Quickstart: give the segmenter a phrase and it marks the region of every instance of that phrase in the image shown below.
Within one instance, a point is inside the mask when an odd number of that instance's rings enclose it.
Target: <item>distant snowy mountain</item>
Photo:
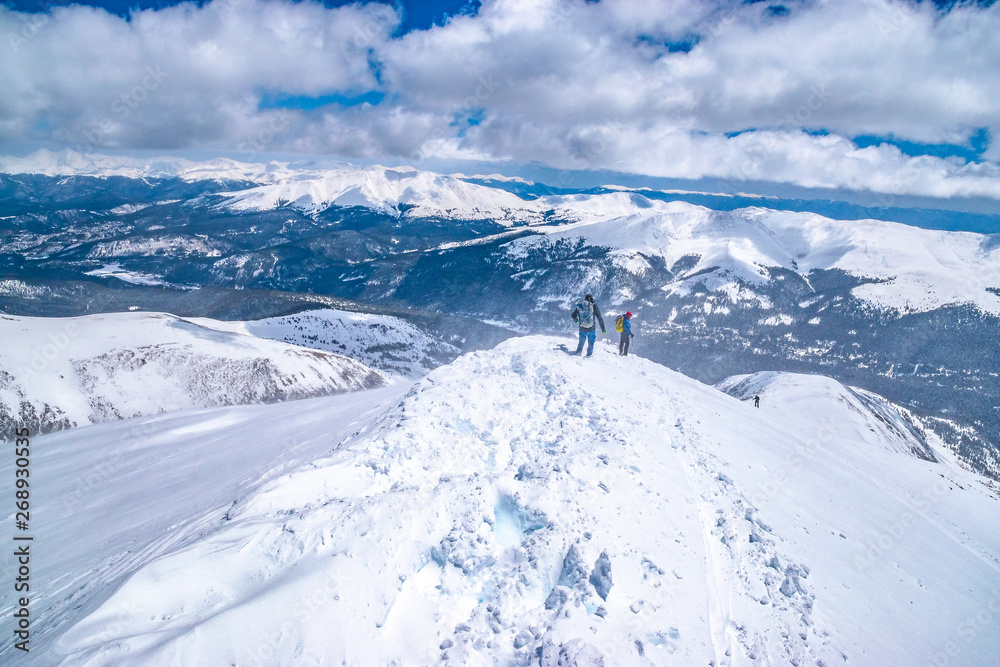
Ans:
[[[492,175],[488,176],[442,175],[406,167],[357,167],[349,165],[337,168],[291,166],[287,163],[251,163],[222,158],[201,162],[172,157],[148,159],[82,154],[69,150],[58,152],[42,150],[23,158],[0,156],[0,174],[34,174],[55,177],[120,177],[132,179],[179,179],[187,182],[214,181],[254,184],[253,188],[226,194],[224,206],[233,210],[266,210],[286,205],[308,214],[315,214],[327,208],[359,206],[390,214],[429,215],[462,219],[491,217],[513,224],[540,220],[545,208],[494,185],[533,188],[531,181]]]
[[[312,215],[331,207],[363,207],[391,215],[436,216],[453,219],[494,218],[511,224],[541,221],[545,209],[542,203],[535,204],[503,189],[489,186],[494,183],[531,185],[522,179],[505,179],[496,175],[487,177],[447,176],[405,167],[396,168],[376,166],[370,167],[312,168],[292,167],[285,163],[249,163],[223,158],[201,162],[172,157],[149,159],[80,154],[69,150],[56,153],[42,150],[24,158],[0,157],[0,174],[34,174],[56,177],[120,177],[132,179],[179,179],[187,182],[214,181],[254,184],[251,188],[226,194],[222,205],[238,212],[268,210],[284,206]]]
[[[883,221],[838,221],[811,214],[781,212],[758,208],[719,212],[680,202],[667,203],[648,200],[635,193],[581,197],[556,210],[561,219],[579,219],[579,223],[544,228],[548,238],[528,237],[508,244],[509,253],[518,257],[569,241],[581,241],[588,246],[611,248],[610,259],[636,275],[644,273],[650,258],[661,259],[666,267],[676,267],[674,279],[662,289],[687,294],[695,283],[743,299],[756,299],[751,288],[771,282],[774,269],[796,273],[807,283],[811,272],[838,270],[865,281],[851,291],[855,297],[872,305],[901,314],[932,311],[950,305],[969,304],[990,315],[1000,315],[1000,239],[976,234],[926,230]],[[612,297],[614,303],[635,297],[624,291]]]
[[[530,202],[504,190],[468,182],[455,178],[408,168],[360,167],[325,171],[321,175],[307,174],[272,185],[266,185],[224,195],[226,208],[239,211],[261,211],[286,206],[311,216],[332,207],[362,207],[393,216],[428,217],[469,220],[488,218],[502,224],[536,223],[544,220],[545,201]]]
[[[85,424],[200,407],[272,402],[382,386],[388,380],[383,374],[344,356],[237,333],[224,323],[180,318],[165,314],[124,313],[73,318],[33,318],[0,316],[0,335],[5,343],[0,351],[0,436],[9,440],[16,425],[27,426],[33,432],[46,432]]]
[[[248,163],[222,158],[206,161],[195,161],[174,157],[165,157],[150,159],[101,155],[81,154],[71,150],[56,152],[41,150],[23,158],[0,156],[0,173],[19,174],[38,174],[50,176],[90,176],[104,178],[115,176],[137,179],[152,178],[162,179],[177,178],[188,181],[206,180],[273,182],[294,175],[294,171],[279,163]]]
[[[995,520],[1000,494],[988,480],[960,469],[933,434],[901,427],[908,419],[886,402],[819,377],[772,375],[730,380],[730,391],[762,393],[761,409],[642,358],[620,358],[602,344],[591,359],[572,358],[557,346],[569,338],[528,337],[462,357],[412,385],[270,406],[222,408],[108,424],[35,439],[33,464],[42,485],[38,542],[59,540],[60,549],[38,550],[37,644],[30,665],[304,664],[734,665],[915,665],[936,662],[987,667],[1000,651],[1000,635],[990,630],[1000,596],[1000,537]],[[82,493],[71,481],[109,456],[117,462],[91,493]],[[10,591],[0,591],[4,619],[10,620]],[[9,637],[0,644],[3,657],[14,651]],[[0,475],[8,475],[11,461],[0,459]],[[151,455],[172,465],[147,465]]]

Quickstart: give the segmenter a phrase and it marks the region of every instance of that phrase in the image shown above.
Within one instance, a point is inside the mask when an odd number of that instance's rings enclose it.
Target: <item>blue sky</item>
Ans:
[[[40,148],[86,152],[212,153],[262,159],[276,153],[413,164],[503,165],[506,172],[534,164],[558,171],[624,172],[657,178],[719,181],[735,192],[744,184],[767,182],[828,191],[868,191],[885,196],[1000,198],[1000,7],[992,2],[876,0],[745,2],[734,0],[600,0],[494,0],[347,4],[341,1],[215,0],[206,3],[94,2],[87,6],[16,0],[0,12],[0,153],[23,154]]]
[[[388,2],[384,4],[403,8],[404,17],[399,30],[400,34],[416,30],[421,30],[442,24],[450,17],[457,14],[474,14],[479,6],[479,0],[449,0],[411,1]],[[182,3],[159,0],[87,0],[79,2],[40,0],[9,0],[3,4],[16,10],[27,12],[43,12],[57,6],[76,4],[102,8],[119,16],[126,17],[138,10],[155,10],[177,5]],[[358,0],[324,0],[323,5],[332,8],[351,4]],[[201,6],[205,3],[200,0],[194,4]]]

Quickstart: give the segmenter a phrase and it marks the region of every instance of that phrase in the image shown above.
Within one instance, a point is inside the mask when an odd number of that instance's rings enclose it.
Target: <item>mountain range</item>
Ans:
[[[404,168],[334,166],[299,168],[284,163],[248,164],[227,160],[199,163],[176,159],[146,160],[44,153],[0,162],[0,180],[0,310],[16,316],[64,316],[135,309],[228,320],[255,320],[328,307],[402,317],[440,340],[436,364],[514,334],[572,332],[568,313],[584,293],[593,293],[608,316],[633,311],[637,353],[711,384],[733,375],[775,370],[822,374],[893,399],[929,425],[973,468],[989,475],[1000,475],[1000,353],[982,341],[994,339],[1000,319],[1000,237],[996,235],[934,229],[876,219],[847,219],[836,205],[815,201],[811,211],[782,210],[782,202],[747,195],[731,206],[709,207],[688,201],[699,195],[715,206],[723,196],[614,187],[569,191],[500,176],[441,175]]]
[[[991,344],[1000,323],[1000,235],[936,228],[917,211],[910,223],[851,216],[838,204],[608,186],[574,191],[502,176],[442,175],[405,168],[195,162],[42,153],[0,164],[0,384],[0,417],[31,432],[31,653],[22,656],[11,634],[0,640],[0,659],[36,666],[391,664],[599,667],[605,665],[993,665],[1000,645],[992,624],[1000,613],[1000,485],[1000,356]],[[586,293],[596,296],[607,330],[590,358],[571,355],[578,336],[568,314]],[[614,317],[632,311],[633,355],[617,356]],[[0,622],[9,626],[24,603],[0,588]],[[13,512],[0,518],[5,535],[28,528]],[[0,479],[14,480],[18,458],[0,458]]]

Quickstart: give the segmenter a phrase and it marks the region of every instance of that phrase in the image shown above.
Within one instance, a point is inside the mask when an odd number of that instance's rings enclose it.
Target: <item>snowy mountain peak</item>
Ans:
[[[663,202],[653,193],[609,187],[602,194],[547,195],[528,200],[491,184],[492,176],[475,182],[407,167],[343,166],[328,168],[293,166],[284,163],[252,164],[223,159],[200,163],[174,158],[148,160],[41,151],[25,159],[0,158],[0,171],[58,174],[120,175],[138,178],[169,176],[189,180],[216,179],[260,184],[247,189],[206,195],[189,203],[249,214],[284,207],[311,217],[332,207],[361,207],[396,218],[434,217],[458,221],[487,221],[504,225],[531,225],[554,241],[572,239],[615,250],[613,260],[628,270],[641,275],[647,257],[661,258],[668,268],[684,264],[665,291],[684,295],[697,284],[735,296],[738,281],[750,286],[752,291],[739,297],[754,301],[753,286],[770,282],[777,270],[799,275],[805,289],[812,290],[808,277],[815,271],[841,271],[861,279],[850,295],[897,314],[923,313],[950,306],[971,305],[986,314],[1000,315],[1000,244],[990,235],[922,229],[880,220],[836,220],[812,213],[780,211],[757,207],[719,211],[680,201]],[[518,249],[538,247],[538,239],[523,239],[508,246],[514,256]]]
[[[667,268],[683,264],[666,290],[685,294],[696,284],[727,293],[735,299],[756,300],[752,288],[773,281],[775,269],[801,276],[803,289],[811,292],[809,277],[812,271],[841,270],[864,281],[851,291],[855,297],[897,314],[927,312],[950,305],[969,304],[985,313],[1000,314],[1000,246],[993,237],[970,233],[929,230],[878,220],[840,221],[809,213],[792,213],[759,208],[717,211],[686,203],[651,200],[637,193],[618,193],[603,195],[573,195],[545,200],[556,218],[574,222],[541,228],[549,240],[527,237],[508,243],[508,255],[516,257],[562,241],[582,241],[588,245],[612,248],[623,266],[634,265],[638,273],[648,257],[661,258]],[[750,289],[740,295],[738,281]]]
[[[898,454],[879,443],[883,433],[857,429],[809,450],[775,405],[760,409],[643,359],[620,357],[602,343],[590,359],[569,356],[554,337],[511,339],[492,351],[469,354],[431,373],[397,402],[375,393],[376,415],[364,416],[357,394],[280,407],[296,411],[297,441],[314,444],[309,464],[275,475],[192,520],[183,546],[164,545],[120,576],[118,590],[61,634],[57,650],[68,663],[132,665],[185,664],[617,664],[920,664],[952,641],[954,629],[1000,595],[996,577],[1000,538],[988,517],[995,516],[998,499],[977,477],[953,466]],[[855,410],[805,384],[796,399],[802,427],[840,420]],[[270,407],[256,427],[244,422],[237,442],[211,430],[215,449],[252,450],[286,424]],[[987,664],[1000,648],[997,633],[980,632],[960,648],[966,664]],[[184,448],[193,425],[177,423],[165,440]],[[225,475],[203,481],[193,467],[189,484],[223,485]],[[81,601],[62,605],[54,595],[52,605],[71,617]],[[128,541],[138,547],[151,539],[137,527]],[[774,380],[769,403],[782,400]]]
[[[431,216],[460,219],[492,219],[506,223],[540,221],[541,207],[504,190],[466,182],[457,178],[406,168],[390,168],[374,166],[348,168],[303,174],[276,184],[262,186],[225,195],[225,207],[234,210],[265,210],[285,205],[308,214],[314,214],[331,207],[364,207],[392,215],[401,215],[401,207],[416,209],[408,215]]]

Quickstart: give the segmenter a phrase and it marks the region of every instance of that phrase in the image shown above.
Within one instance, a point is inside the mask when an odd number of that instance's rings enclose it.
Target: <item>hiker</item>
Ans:
[[[586,340],[588,344],[586,357],[591,356],[596,338],[596,323],[600,324],[602,335],[606,333],[605,325],[599,309],[591,294],[587,294],[582,302],[578,302],[571,316],[574,322],[579,323],[579,343],[574,355],[580,355]]]
[[[619,355],[627,357],[630,344],[630,340],[634,335],[631,330],[630,320],[632,316],[632,312],[627,312],[623,315],[619,316],[616,320],[616,330],[621,333],[619,344]]]
[[[760,399],[759,395],[755,395],[753,399],[755,408],[759,408]]]

